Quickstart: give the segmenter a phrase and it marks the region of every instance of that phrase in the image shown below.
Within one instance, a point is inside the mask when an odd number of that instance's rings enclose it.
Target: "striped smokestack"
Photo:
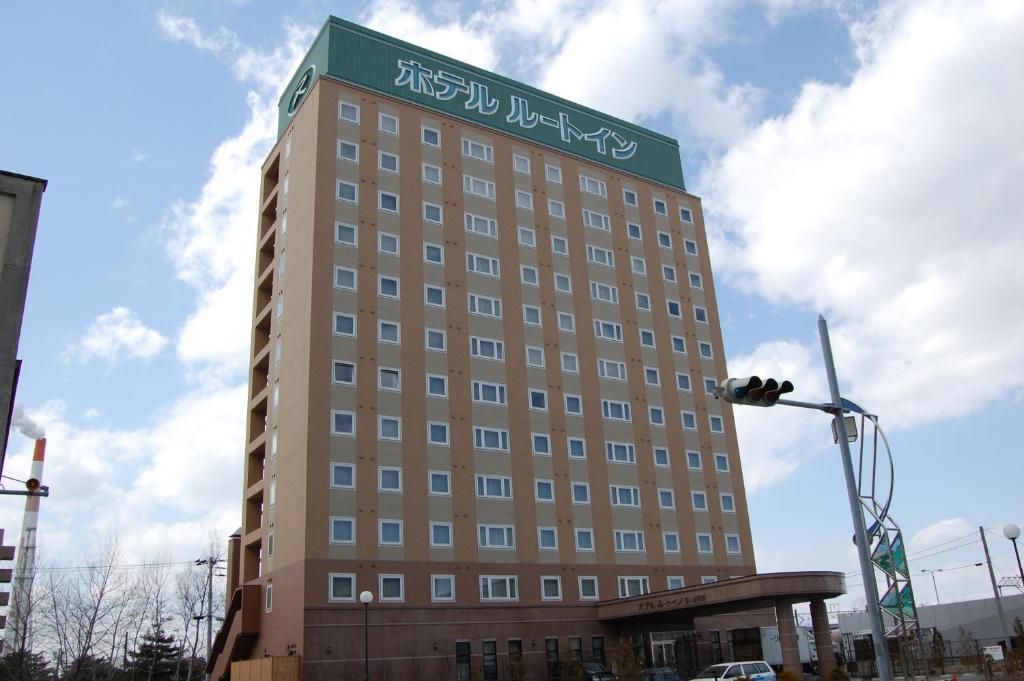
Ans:
[[[9,612],[5,636],[5,651],[14,652],[31,650],[31,633],[29,629],[28,615],[31,609],[30,602],[34,577],[40,497],[33,495],[26,498],[22,529],[17,553],[11,605]],[[26,482],[26,486],[31,493],[37,491],[41,485],[46,444],[46,437],[36,438],[30,475]]]

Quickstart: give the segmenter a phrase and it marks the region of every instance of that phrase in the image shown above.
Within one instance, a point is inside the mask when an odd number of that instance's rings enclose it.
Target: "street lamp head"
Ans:
[[[374,598],[373,594],[368,590],[360,593],[359,599],[362,604],[367,605],[373,602]]]
[[[1020,528],[1015,524],[1010,523],[1004,526],[1003,531],[1004,536],[1014,542],[1020,535]]]

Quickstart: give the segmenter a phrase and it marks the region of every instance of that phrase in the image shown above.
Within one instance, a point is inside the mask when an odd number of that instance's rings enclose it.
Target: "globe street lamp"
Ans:
[[[1021,578],[1021,588],[1024,589],[1024,567],[1022,567],[1020,555],[1017,544],[1017,539],[1020,535],[1021,530],[1018,525],[1010,523],[1004,526],[1003,531],[1004,536],[1012,542],[1013,544],[1019,571]]]
[[[359,600],[364,606],[364,681],[369,681],[368,666],[368,607],[374,598],[373,594],[368,590],[360,593]]]
[[[921,569],[921,573],[930,573],[933,583],[933,587],[935,592],[936,600],[937,605],[941,605],[937,588],[937,584],[935,578],[935,572],[939,572],[944,571],[940,568],[935,570]]]

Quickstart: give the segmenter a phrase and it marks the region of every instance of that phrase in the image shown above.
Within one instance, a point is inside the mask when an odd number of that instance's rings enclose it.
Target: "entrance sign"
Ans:
[[[279,105],[279,135],[284,132],[319,77],[334,79],[527,140],[607,167],[685,191],[678,144],[671,138],[568,101],[529,86],[443,56],[337,18],[330,17],[282,95]]]

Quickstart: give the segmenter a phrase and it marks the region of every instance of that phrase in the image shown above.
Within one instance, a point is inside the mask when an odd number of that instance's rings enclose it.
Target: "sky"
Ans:
[[[892,512],[907,540],[919,603],[933,603],[932,568],[942,602],[992,595],[977,528],[986,526],[997,578],[1016,574],[1012,548],[1000,531],[1006,522],[1024,525],[1024,466],[1017,437],[1024,404],[1024,219],[1018,205],[1024,168],[1023,4],[1015,1],[691,0],[674,2],[545,0],[469,3],[178,0],[164,3],[16,3],[0,27],[0,79],[12,85],[0,110],[0,168],[47,179],[19,353],[23,366],[17,402],[48,434],[40,539],[50,562],[82,565],[90,549],[116,533],[130,560],[199,558],[211,535],[225,537],[240,525],[247,355],[260,164],[274,142],[278,96],[325,19],[332,13],[678,138],[688,189],[703,199],[730,374],[790,378],[796,399],[819,403],[828,397],[816,327],[819,313],[828,318],[843,394],[877,415],[891,443],[896,476]],[[856,607],[864,602],[839,454],[823,412],[778,407],[735,409],[759,572],[820,569],[849,572],[850,593],[836,607]],[[4,473],[16,479],[28,474],[32,441],[13,434]],[[21,524],[22,498],[2,497],[0,523],[11,542]]]

